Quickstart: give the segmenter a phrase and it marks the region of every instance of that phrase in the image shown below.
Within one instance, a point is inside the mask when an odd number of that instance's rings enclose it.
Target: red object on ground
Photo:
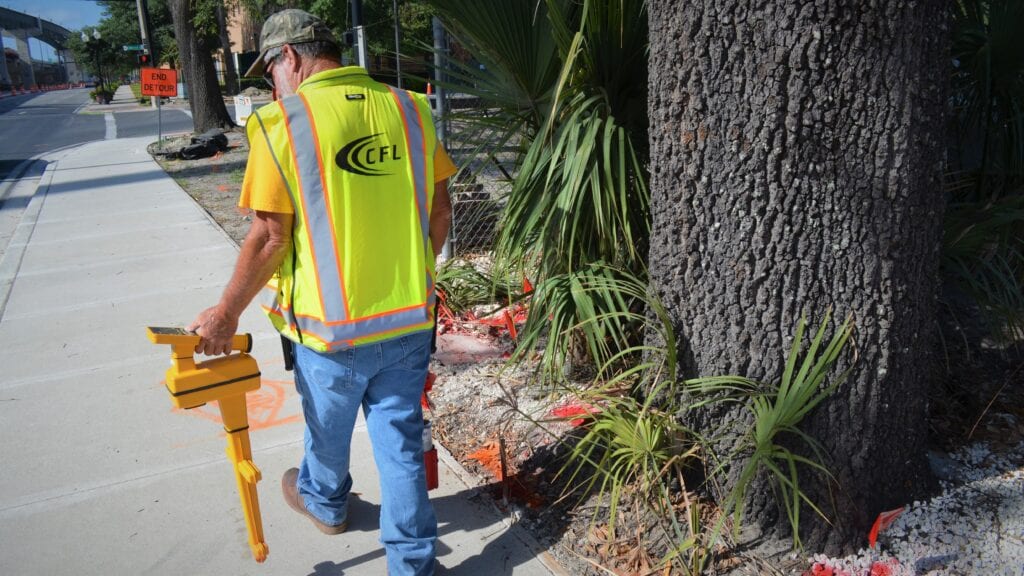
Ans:
[[[869,547],[874,548],[876,544],[878,535],[887,528],[905,511],[905,506],[900,508],[880,513],[873,525],[868,535],[869,543]]]
[[[500,460],[500,444],[496,441],[490,441],[483,446],[467,456],[469,458],[477,461],[494,476],[493,477],[500,481],[504,480],[504,476],[502,472]]]
[[[512,316],[506,308],[504,314],[505,325],[509,332],[510,336],[514,342],[517,341],[517,332],[514,321]]]
[[[432,391],[433,385],[436,380],[436,375],[432,371],[428,371],[428,372],[424,387],[424,395],[427,393]]]
[[[880,561],[876,561],[872,566],[870,572],[870,576],[892,576],[893,573],[892,566],[898,565],[898,561],[894,559],[888,563],[884,563]]]
[[[424,461],[426,476],[427,491],[438,488],[439,484],[438,459],[438,455],[436,447],[434,447],[431,436],[432,432],[432,428],[426,412],[424,414]],[[431,410],[429,398],[427,393],[432,390],[433,385],[436,379],[436,375],[428,370],[428,372],[421,397],[421,405],[425,412]]]
[[[432,448],[432,449],[424,453],[424,458],[426,474],[427,491],[439,488],[438,457],[437,448]]]
[[[835,576],[834,569],[831,567],[824,564],[819,563],[815,563],[812,567],[810,574],[813,576]]]
[[[560,418],[571,418],[575,416],[587,416],[601,412],[600,408],[589,404],[582,404],[570,403],[553,409],[550,415]],[[572,426],[580,426],[589,420],[589,418],[575,418],[569,421]]]

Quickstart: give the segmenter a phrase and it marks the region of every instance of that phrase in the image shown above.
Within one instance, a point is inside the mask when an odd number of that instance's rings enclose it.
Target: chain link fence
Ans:
[[[515,161],[515,148],[499,142],[494,130],[481,127],[482,121],[486,120],[489,113],[475,98],[445,95],[447,109],[455,111],[444,120],[436,120],[444,123],[445,146],[460,172],[450,181],[449,186],[453,207],[453,216],[450,237],[451,257],[469,257],[491,252],[496,238],[500,216],[511,188]]]

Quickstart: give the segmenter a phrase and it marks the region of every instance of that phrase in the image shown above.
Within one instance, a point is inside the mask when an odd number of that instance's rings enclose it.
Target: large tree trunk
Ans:
[[[194,125],[194,132],[201,133],[216,128],[226,128],[233,127],[234,123],[228,113],[220,91],[211,53],[214,47],[196,32],[193,22],[193,11],[191,7],[191,0],[169,0],[169,4],[179,53],[180,64],[189,93],[188,97]]]
[[[939,244],[943,202],[941,188],[947,3],[938,0],[855,2],[829,0],[748,2],[744,0],[651,1],[650,7],[650,116],[653,226],[650,255],[651,282],[672,314],[684,376],[737,374],[777,383],[801,312],[807,312],[813,325],[831,307],[836,317],[855,315],[857,364],[845,384],[804,422],[803,429],[825,444],[828,464],[839,484],[828,489],[817,478],[806,487],[836,526],[829,527],[804,510],[801,527],[804,543],[832,551],[862,545],[870,522],[881,511],[906,503],[928,478],[925,458],[928,369],[932,355]],[[787,532],[771,489],[762,479],[750,490],[747,522],[778,534]],[[703,431],[720,433],[727,424],[750,424],[737,411],[702,411],[688,423]]]
[[[219,38],[224,59],[224,73],[226,90],[228,94],[238,94],[239,90],[238,77],[234,60],[232,56],[232,48],[228,30],[228,24],[226,10],[223,1],[215,7],[219,30]]]

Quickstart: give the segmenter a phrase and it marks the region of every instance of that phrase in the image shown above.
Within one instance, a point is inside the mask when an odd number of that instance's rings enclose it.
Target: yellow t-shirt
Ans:
[[[239,207],[260,211],[289,214],[294,214],[294,209],[286,187],[271,154],[265,138],[256,138],[249,143],[250,150],[239,201]],[[439,141],[434,153],[434,165],[435,183],[444,181],[456,173],[457,169]]]

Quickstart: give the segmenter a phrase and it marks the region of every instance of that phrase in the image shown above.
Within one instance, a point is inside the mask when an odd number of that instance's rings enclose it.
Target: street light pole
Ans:
[[[81,37],[86,46],[93,54],[96,67],[95,71],[98,79],[97,93],[105,93],[105,84],[101,66],[101,60],[100,56],[102,36],[98,29],[94,29],[91,39],[83,30]]]

